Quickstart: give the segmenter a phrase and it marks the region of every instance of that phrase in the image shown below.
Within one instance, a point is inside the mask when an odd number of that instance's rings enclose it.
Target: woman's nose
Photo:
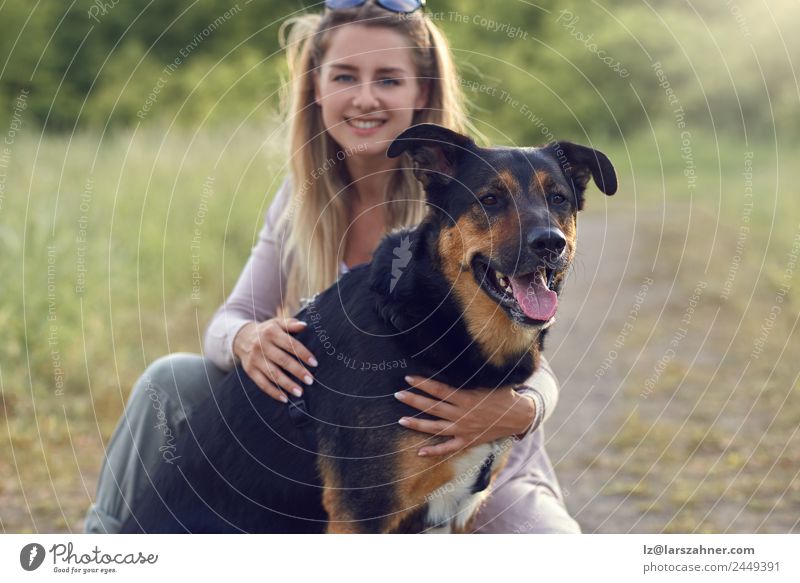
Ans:
[[[377,109],[379,103],[374,91],[375,87],[372,82],[363,82],[361,85],[359,90],[354,99],[354,106],[360,109],[365,110]]]

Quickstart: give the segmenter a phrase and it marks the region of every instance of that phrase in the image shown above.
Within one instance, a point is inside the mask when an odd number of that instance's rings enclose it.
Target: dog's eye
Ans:
[[[492,195],[486,195],[480,199],[480,201],[483,205],[487,206],[491,206],[497,204],[498,200],[496,196]]]
[[[565,196],[559,193],[553,193],[549,198],[551,204],[555,205],[559,205],[563,204],[567,200]]]

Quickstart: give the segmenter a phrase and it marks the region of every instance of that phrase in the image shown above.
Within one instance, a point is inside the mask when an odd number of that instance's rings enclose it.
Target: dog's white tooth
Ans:
[[[503,290],[510,293],[512,291],[509,279],[505,276],[503,275],[499,275],[498,279],[498,283]]]

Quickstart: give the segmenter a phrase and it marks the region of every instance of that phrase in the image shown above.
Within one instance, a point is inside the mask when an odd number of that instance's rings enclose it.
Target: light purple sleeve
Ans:
[[[275,316],[285,290],[285,277],[281,265],[282,248],[285,243],[283,236],[277,230],[276,225],[283,210],[289,202],[291,190],[288,178],[283,183],[277,192],[266,214],[265,221],[256,244],[252,249],[251,254],[238,280],[229,297],[213,316],[205,332],[204,345],[205,356],[211,359],[219,368],[228,371],[234,367],[235,359],[232,351],[233,341],[236,335],[245,324],[252,321],[261,322]]]
[[[518,393],[529,397],[534,400],[536,410],[533,422],[526,435],[535,430],[548,418],[554,409],[558,401],[559,387],[558,382],[549,364],[542,355],[540,366],[526,382],[516,388]]]

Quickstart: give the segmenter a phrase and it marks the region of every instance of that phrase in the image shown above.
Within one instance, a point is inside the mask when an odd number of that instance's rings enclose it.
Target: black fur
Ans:
[[[397,424],[398,418],[420,413],[394,399],[394,392],[406,386],[404,375],[432,376],[451,385],[464,388],[521,384],[534,370],[531,355],[500,369],[486,363],[458,318],[460,314],[450,301],[431,306],[446,296],[450,285],[432,268],[426,254],[417,252],[398,282],[398,301],[380,292],[390,284],[393,249],[401,247],[403,237],[421,237],[430,225],[395,233],[382,242],[371,265],[359,266],[343,276],[336,285],[318,296],[296,316],[309,323],[307,329],[296,336],[321,363],[313,371],[316,382],[304,392],[315,432],[325,432],[318,453],[335,457],[346,480],[347,495],[362,520],[374,519],[374,529],[364,522],[365,531],[377,530],[391,498],[391,461],[395,434],[406,430]],[[136,505],[124,532],[136,532],[141,525],[146,532],[315,532],[324,530],[325,514],[321,506],[321,484],[315,468],[315,456],[309,453],[304,431],[288,420],[287,407],[265,395],[241,369],[235,369],[192,418],[193,431],[180,434],[175,452],[181,457],[173,465],[163,464],[155,478],[155,486]],[[361,370],[374,364],[378,370]],[[316,454],[318,442],[310,445]]]
[[[524,382],[533,372],[538,351],[532,349],[498,366],[488,363],[466,328],[462,309],[453,298],[452,283],[443,276],[437,246],[441,231],[475,206],[475,189],[494,175],[498,167],[512,168],[525,184],[534,168],[558,168],[550,149],[480,149],[464,136],[428,124],[405,131],[388,152],[393,156],[409,150],[428,186],[429,214],[419,226],[395,232],[384,239],[374,253],[372,264],[357,267],[296,314],[309,325],[295,336],[317,357],[320,365],[312,370],[316,382],[305,390],[304,401],[310,415],[307,430],[289,419],[288,407],[263,394],[239,367],[233,371],[191,419],[191,428],[178,437],[175,464],[161,464],[151,486],[136,501],[122,532],[324,532],[327,516],[322,505],[322,484],[317,464],[320,458],[335,466],[343,501],[362,532],[382,532],[395,503],[394,482],[403,477],[397,474],[398,443],[405,429],[396,423],[400,417],[422,414],[398,401],[393,394],[406,386],[404,375],[431,377],[462,389],[509,386]],[[419,531],[427,526],[422,507],[402,524],[401,531]]]

